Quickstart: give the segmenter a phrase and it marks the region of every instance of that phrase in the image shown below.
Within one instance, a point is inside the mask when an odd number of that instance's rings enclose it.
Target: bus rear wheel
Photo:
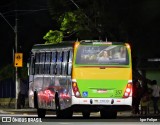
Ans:
[[[118,118],[117,117],[117,111],[109,111],[101,110],[100,112],[101,118],[114,119]]]
[[[57,118],[72,118],[73,112],[74,111],[70,108],[65,109],[61,110],[60,103],[58,95],[58,93],[56,93],[55,98],[56,114]]]
[[[56,112],[57,118],[65,118],[69,119],[72,118],[73,112],[71,109],[63,109],[65,110],[60,110]]]
[[[82,112],[83,118],[89,118],[90,116],[90,112],[88,111],[84,111]]]
[[[34,93],[34,106],[37,110],[37,114],[39,118],[44,118],[46,114],[46,109],[40,109],[38,105],[38,98],[36,90]]]
[[[45,118],[46,113],[46,109],[41,109],[37,108],[37,113],[39,118]]]

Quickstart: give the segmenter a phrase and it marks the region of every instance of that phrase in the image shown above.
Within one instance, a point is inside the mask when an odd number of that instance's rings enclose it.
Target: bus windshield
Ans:
[[[75,64],[82,65],[129,65],[129,56],[128,51],[126,47],[127,46],[121,45],[108,45],[104,44],[102,45],[79,45],[77,51],[76,57]]]

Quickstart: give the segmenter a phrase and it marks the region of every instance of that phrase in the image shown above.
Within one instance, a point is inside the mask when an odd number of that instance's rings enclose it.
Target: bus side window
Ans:
[[[72,50],[69,50],[68,62],[67,60],[68,64],[68,67],[67,65],[68,70],[67,71],[67,75],[71,75],[72,66],[72,62],[73,54]]]
[[[53,51],[51,55],[51,63],[50,70],[50,74],[55,74],[56,72],[56,67],[57,55],[56,57],[57,53],[56,51]]]
[[[35,74],[39,74],[39,64],[40,58],[39,57],[39,53],[36,53],[35,56]]]
[[[66,75],[67,73],[67,63],[68,55],[68,51],[63,51],[62,54],[62,60],[63,58],[62,67],[62,75]]]
[[[59,76],[62,72],[62,65],[61,67],[62,61],[62,51],[59,51],[57,54],[57,73]]]
[[[45,65],[45,74],[50,74],[50,68],[51,56],[51,52],[46,52]]]
[[[45,52],[41,52],[40,55],[40,70],[39,74],[44,74],[44,69],[45,57]]]

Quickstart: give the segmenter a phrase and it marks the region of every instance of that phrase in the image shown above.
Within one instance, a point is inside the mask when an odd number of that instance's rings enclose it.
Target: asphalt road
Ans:
[[[85,124],[90,125],[94,125],[113,124],[149,124],[160,125],[160,115],[156,115],[150,114],[146,116],[136,115],[132,115],[130,111],[126,112],[118,112],[118,116],[117,119],[101,119],[99,113],[91,113],[91,117],[87,119],[84,119],[81,114],[82,113],[74,113],[73,117],[70,119],[58,119],[55,114],[54,112],[47,112],[46,118],[41,118],[43,119],[37,118],[36,110],[25,110],[21,109],[23,110],[0,110],[0,122],[7,122],[8,124],[7,120],[9,120],[13,123],[17,123],[18,122],[23,123],[21,122],[26,123],[30,122],[32,124],[33,122],[37,122],[41,124],[46,123],[45,125],[52,123],[52,125],[65,125],[63,124],[68,125],[66,124],[83,125]]]

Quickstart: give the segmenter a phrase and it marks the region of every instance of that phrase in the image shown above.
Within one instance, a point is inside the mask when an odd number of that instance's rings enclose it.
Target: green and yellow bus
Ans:
[[[37,108],[37,112],[39,117],[45,117],[46,110],[52,110],[56,111],[57,117],[64,118],[69,118],[73,116],[73,112],[82,112],[84,118],[88,118],[91,112],[99,112],[102,118],[117,118],[117,112],[130,109],[132,104],[132,70],[131,49],[129,43],[113,42],[106,42],[90,40],[83,40],[85,41],[67,42],[63,42],[60,44],[38,45],[34,45],[31,51],[31,55],[29,67],[29,107]]]

